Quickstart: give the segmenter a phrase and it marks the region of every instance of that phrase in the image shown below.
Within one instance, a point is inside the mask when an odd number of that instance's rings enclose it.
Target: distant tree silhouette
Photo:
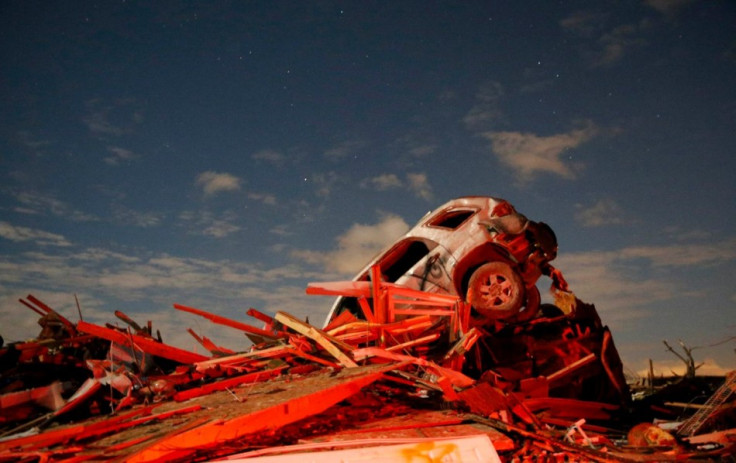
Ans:
[[[684,376],[686,378],[691,378],[695,377],[697,369],[701,367],[704,363],[696,365],[691,351],[699,347],[690,347],[685,344],[682,340],[678,340],[678,342],[684,352],[684,355],[677,352],[674,348],[670,346],[667,340],[662,340],[667,349],[685,363],[686,367],[686,372]]]

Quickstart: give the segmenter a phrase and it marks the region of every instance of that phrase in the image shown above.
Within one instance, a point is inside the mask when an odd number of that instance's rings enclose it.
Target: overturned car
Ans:
[[[556,258],[558,243],[553,231],[546,223],[529,220],[504,199],[481,196],[469,196],[451,200],[427,214],[409,231],[368,263],[353,280],[355,287],[373,283],[394,285],[433,294],[453,296],[470,306],[471,315],[467,327],[480,333],[480,340],[464,356],[462,371],[472,377],[497,384],[499,377],[516,391],[542,387],[549,396],[601,401],[619,404],[628,403],[630,397],[621,362],[610,332],[602,323],[594,306],[580,301],[570,290],[561,272],[550,263]],[[368,303],[348,291],[336,299],[324,325],[327,329],[348,312],[358,319],[363,319],[365,310],[360,306]],[[555,304],[541,304],[537,283],[542,275],[550,277]],[[444,352],[454,341],[450,339],[436,341],[426,353],[430,358],[434,352]],[[501,375],[490,381],[489,375]]]
[[[452,200],[425,215],[413,228],[389,248],[374,258],[356,277],[355,281],[369,281],[371,267],[380,267],[382,280],[427,292],[460,296],[470,302],[477,315],[490,320],[520,321],[532,319],[540,308],[540,296],[536,284],[541,275],[551,276],[555,289],[567,291],[567,285],[560,272],[550,264],[557,254],[557,239],[551,228],[544,223],[529,220],[505,200],[491,197],[471,196]],[[345,309],[359,315],[355,298],[345,297],[337,300],[328,317],[327,323]]]

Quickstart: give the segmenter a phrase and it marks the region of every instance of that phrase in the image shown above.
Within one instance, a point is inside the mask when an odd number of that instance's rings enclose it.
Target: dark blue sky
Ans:
[[[586,2],[143,2],[129,1],[73,2],[7,1],[0,3],[0,176],[0,315],[6,340],[37,335],[34,316],[16,301],[31,292],[74,319],[76,292],[89,319],[108,322],[117,308],[140,320],[151,319],[172,342],[194,349],[185,327],[205,331],[211,328],[170,308],[176,301],[242,320],[249,305],[269,312],[284,310],[320,321],[331,301],[302,295],[307,281],[345,279],[427,212],[454,197],[473,194],[503,197],[532,219],[548,222],[560,238],[559,266],[580,298],[596,304],[631,370],[640,370],[651,357],[666,371],[678,363],[660,341],[684,339],[712,369],[734,368],[733,341],[707,347],[736,335],[736,292],[730,276],[736,271],[736,5],[728,1],[649,0]],[[210,336],[238,348],[242,341],[237,333],[217,331]]]

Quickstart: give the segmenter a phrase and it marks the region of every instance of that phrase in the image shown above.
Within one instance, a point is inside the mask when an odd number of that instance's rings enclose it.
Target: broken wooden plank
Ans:
[[[337,281],[335,282],[328,282],[308,283],[305,294],[312,295],[343,296],[348,297],[371,297],[371,284],[367,281]]]
[[[76,324],[79,331],[94,335],[125,346],[131,346],[131,339],[139,349],[152,355],[186,364],[200,362],[208,359],[208,357],[158,342],[152,339],[134,335],[127,335],[118,331],[86,322],[81,321]]]
[[[207,359],[197,362],[193,365],[197,371],[204,372],[212,368],[237,368],[243,366],[250,366],[254,363],[262,359],[274,358],[292,354],[293,347],[288,345],[279,345],[272,347],[244,353],[237,353],[229,356]]]
[[[423,358],[400,354],[377,347],[365,347],[353,351],[354,359],[359,360],[371,357],[377,357],[402,362],[406,362],[420,366],[431,370],[439,376],[448,378],[454,386],[461,388],[470,387],[476,381],[460,372],[442,367],[433,362]]]
[[[441,336],[440,333],[435,333],[422,337],[413,339],[403,343],[390,346],[385,348],[389,352],[400,350],[415,346],[429,343],[436,340]]]
[[[47,431],[40,434],[36,434],[27,436],[21,436],[14,438],[11,436],[6,440],[0,442],[0,452],[3,452],[15,449],[31,450],[51,446],[57,444],[69,442],[73,437],[77,436],[91,425],[79,424],[75,425]],[[129,419],[142,414],[149,414],[153,407],[148,407],[137,410],[105,420],[96,424],[102,427],[106,424],[114,427]]]
[[[278,312],[275,317],[276,320],[301,334],[308,337],[316,342],[337,359],[339,363],[346,367],[351,368],[359,366],[336,346],[340,344],[343,348],[352,349],[352,347],[343,343],[320,330],[306,323],[299,320],[284,312]]]
[[[178,392],[172,397],[175,401],[180,402],[211,393],[216,391],[220,391],[243,384],[261,381],[265,381],[278,375],[289,366],[283,365],[272,369],[259,371],[225,379],[199,387]]]
[[[380,267],[377,265],[373,265],[370,270],[371,280],[371,294],[373,302],[373,313],[376,322],[380,324],[393,321],[393,316],[388,311],[388,306],[386,302],[385,294],[382,288],[382,284],[381,280],[382,274]]]
[[[345,310],[332,320],[328,325],[323,328],[323,331],[328,332],[334,328],[346,325],[357,321],[357,319],[349,310]]]
[[[235,352],[231,350],[217,345],[205,336],[200,336],[190,328],[186,329],[195,339],[199,343],[212,354],[218,356],[222,356],[234,354]]]
[[[278,393],[270,395],[268,400],[262,399],[254,404],[246,400],[243,404],[236,402],[227,410],[233,417],[216,419],[188,431],[175,434],[159,440],[146,448],[128,457],[127,462],[138,463],[170,460],[173,456],[185,457],[199,451],[214,451],[225,444],[253,433],[277,429],[307,417],[320,413],[335,404],[353,395],[382,377],[385,372],[397,368],[396,363],[386,366],[374,366],[357,369],[343,370],[335,376],[329,376],[329,381],[325,382],[325,376],[316,376],[302,380],[297,387],[292,388],[280,401]],[[244,408],[241,415],[237,410],[238,406]],[[262,408],[252,409],[258,404]]]
[[[179,310],[201,316],[208,319],[214,323],[234,328],[247,333],[252,334],[270,339],[276,339],[280,337],[279,334],[271,332],[234,320],[225,317],[210,313],[200,309],[190,307],[174,303],[173,307]]]
[[[574,362],[551,374],[546,376],[547,381],[551,384],[555,381],[568,375],[574,372],[580,368],[593,362],[598,357],[593,353],[591,353],[586,356]]]
[[[365,318],[369,322],[375,322],[375,317],[371,308],[365,296],[361,296],[357,298],[357,300],[360,308]]]

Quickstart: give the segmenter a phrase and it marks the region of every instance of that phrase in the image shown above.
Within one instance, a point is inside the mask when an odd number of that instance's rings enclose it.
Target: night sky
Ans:
[[[6,342],[38,335],[37,316],[17,301],[32,293],[76,322],[76,293],[86,322],[118,322],[112,312],[122,310],[140,323],[151,320],[167,342],[201,352],[186,327],[231,348],[243,350],[249,345],[243,334],[172,309],[177,302],[243,321],[250,306],[272,314],[281,309],[321,326],[332,299],[303,294],[308,282],[349,279],[379,250],[396,239],[425,214],[455,196],[484,195],[505,198],[530,219],[550,223],[561,243],[556,264],[580,299],[596,305],[630,371],[642,371],[651,357],[661,373],[683,364],[661,342],[683,340],[706,365],[699,371],[716,372],[736,368],[736,3],[724,0],[568,1],[343,1],[266,1],[187,2],[3,0],[0,7],[0,332]],[[545,295],[550,281],[544,277],[538,284]]]

